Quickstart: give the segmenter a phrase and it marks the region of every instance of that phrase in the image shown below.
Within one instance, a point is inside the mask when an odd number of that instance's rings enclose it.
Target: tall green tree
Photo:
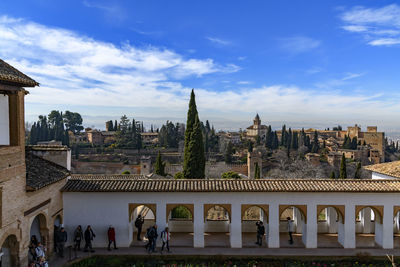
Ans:
[[[159,151],[156,159],[155,166],[155,174],[163,176],[166,176],[165,169],[165,164],[162,160],[160,151]]]
[[[314,134],[312,145],[312,147],[311,152],[314,153],[318,153],[319,149],[318,133],[319,132],[315,131]]]
[[[255,165],[254,176],[255,179],[260,179],[261,173],[260,174],[260,169],[258,164],[256,161]]]
[[[343,152],[340,166],[340,171],[339,178],[344,179],[348,178],[347,177],[347,173],[346,160],[344,153]]]
[[[358,162],[357,165],[356,170],[354,176],[355,179],[361,179],[361,162]]]
[[[228,143],[225,153],[225,163],[229,163],[228,164],[232,163],[233,146],[234,145],[230,142],[228,142]]]
[[[185,178],[201,179],[205,178],[205,157],[203,139],[200,120],[199,119],[195,99],[194,89],[193,91],[192,89],[189,105],[185,135],[184,159],[183,168],[183,174]]]
[[[82,118],[80,114],[76,112],[71,112],[67,110],[64,114],[63,117],[65,125],[67,130],[71,131],[75,134],[76,134],[83,130],[82,122],[83,122]]]
[[[332,179],[336,179],[335,173],[333,170],[330,175],[331,180]]]

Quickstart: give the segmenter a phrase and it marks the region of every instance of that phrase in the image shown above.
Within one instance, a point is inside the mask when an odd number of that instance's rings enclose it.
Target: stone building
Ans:
[[[28,266],[28,247],[31,234],[35,235],[48,248],[48,253],[52,253],[53,241],[52,234],[54,230],[54,225],[62,223],[63,215],[62,197],[59,190],[64,184],[69,172],[66,168],[37,156],[32,150],[25,150],[24,98],[28,92],[23,88],[39,86],[37,82],[14,68],[0,59],[0,184],[0,244],[1,266]]]
[[[259,136],[263,142],[266,138],[267,131],[268,127],[266,125],[262,125],[261,122],[261,120],[258,114],[256,114],[256,116],[253,121],[253,125],[249,126],[246,130],[246,137],[256,140],[257,136]]]
[[[306,160],[310,162],[313,166],[319,166],[320,164],[320,154],[314,153],[307,153],[305,156]]]
[[[254,179],[255,177],[255,170],[257,165],[258,165],[260,172],[260,178],[264,177],[263,176],[262,171],[262,153],[256,150],[252,152],[248,152],[247,161],[248,173],[247,171],[249,179]]]

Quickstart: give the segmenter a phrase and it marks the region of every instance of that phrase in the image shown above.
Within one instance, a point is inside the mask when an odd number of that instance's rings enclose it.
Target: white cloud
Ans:
[[[231,41],[225,40],[219,38],[213,37],[205,37],[206,39],[215,44],[223,46],[231,45],[232,44]]]
[[[344,81],[360,77],[364,75],[364,73],[348,73],[341,79]]]
[[[360,33],[369,45],[376,46],[388,46],[400,44],[400,7],[396,3],[378,8],[369,8],[358,6],[344,12],[340,16],[343,22],[346,23],[342,28],[347,31],[355,33]]]
[[[231,64],[224,65],[209,59],[187,58],[173,51],[150,46],[140,48],[127,44],[119,46],[89,38],[68,30],[45,26],[28,21],[4,17],[0,17],[0,57],[38,81],[42,86],[35,88],[29,88],[30,93],[26,98],[27,107],[26,112],[28,116],[32,116],[31,110],[35,107],[35,112],[46,113],[52,108],[68,107],[81,112],[85,120],[85,115],[102,116],[118,113],[157,119],[169,117],[184,121],[191,87],[184,84],[187,77],[200,77],[214,73],[224,74],[238,71],[241,67]],[[385,102],[380,95],[344,94],[330,90],[313,90],[284,85],[265,86],[242,89],[236,89],[231,81],[229,90],[215,91],[208,88],[195,88],[197,102],[201,117],[207,119],[222,114],[221,125],[226,125],[226,117],[232,118],[231,128],[238,128],[234,121],[253,116],[255,110],[267,114],[275,120],[305,121],[303,120],[325,121],[329,118],[333,120],[348,119],[350,114],[354,117],[389,118],[398,113],[400,106],[398,97]],[[221,76],[221,82],[230,81],[229,77]],[[90,120],[85,122],[90,126]]]
[[[288,52],[291,53],[295,54],[307,52],[311,51],[317,48],[322,44],[319,40],[314,39],[304,36],[293,36],[295,37],[284,38],[281,40],[282,44],[281,47]]]
[[[238,81],[237,84],[242,85],[248,85],[253,83],[250,81]]]

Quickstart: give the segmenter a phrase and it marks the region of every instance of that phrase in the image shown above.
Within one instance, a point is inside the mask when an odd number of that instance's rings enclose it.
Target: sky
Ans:
[[[294,128],[305,127],[325,128],[337,125],[376,125],[387,132],[400,130],[400,2],[392,1],[311,0],[271,1],[206,1],[160,1],[74,0],[62,1],[40,0],[1,0],[0,5],[0,57],[40,83],[40,87],[28,89],[30,94],[26,96],[26,121],[34,122],[39,114],[48,114],[52,110],[79,112],[83,117],[85,126],[104,128],[106,120],[120,118],[123,114],[141,121],[148,127],[152,124],[159,127],[166,121],[185,122],[190,91],[194,87],[200,119],[210,121],[216,129],[235,130],[251,125],[255,114],[259,113],[263,124],[271,124],[275,129],[284,124]]]

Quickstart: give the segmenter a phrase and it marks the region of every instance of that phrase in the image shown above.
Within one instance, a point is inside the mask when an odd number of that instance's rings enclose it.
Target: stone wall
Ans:
[[[124,171],[128,171],[132,174],[140,174],[140,165],[135,165],[125,164],[122,162],[90,162],[72,161],[72,173],[79,174],[120,174]]]

